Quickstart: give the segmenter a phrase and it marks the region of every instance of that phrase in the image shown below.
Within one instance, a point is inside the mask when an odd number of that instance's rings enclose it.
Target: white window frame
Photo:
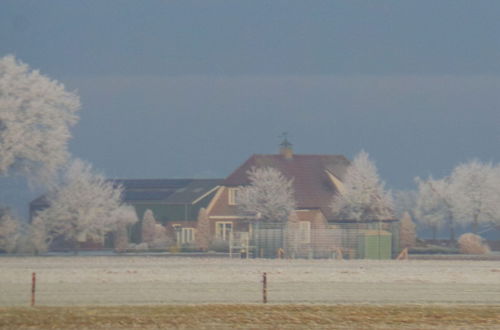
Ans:
[[[230,236],[233,231],[234,226],[233,222],[229,221],[217,221],[215,224],[215,235],[217,239],[226,241],[230,239]],[[230,225],[230,229],[228,231],[228,225]],[[220,226],[220,231],[219,229]]]
[[[238,192],[238,188],[228,188],[228,204],[231,205],[237,205],[236,197]]]
[[[299,226],[299,242],[303,244],[307,244],[311,242],[311,222],[309,221],[300,221]]]
[[[176,243],[177,245],[181,244],[181,240],[182,236],[181,234],[182,228],[181,230],[182,226],[179,224],[173,224],[171,225],[174,231],[174,233],[176,237]]]
[[[183,227],[181,230],[181,243],[183,244],[187,244],[193,242],[195,239],[195,228],[191,227]]]

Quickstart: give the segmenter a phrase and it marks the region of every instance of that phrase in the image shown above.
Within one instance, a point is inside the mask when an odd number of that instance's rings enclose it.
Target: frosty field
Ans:
[[[269,303],[318,304],[465,304],[500,305],[500,261],[440,261],[294,260],[173,258],[157,257],[78,257],[0,257],[0,306],[29,306],[31,294],[31,272],[37,272],[36,306],[103,305],[214,304],[244,304],[261,303],[262,273],[267,271]]]

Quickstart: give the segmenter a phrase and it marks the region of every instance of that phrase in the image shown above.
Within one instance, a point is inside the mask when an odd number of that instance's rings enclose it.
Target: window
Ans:
[[[311,223],[308,221],[300,221],[299,234],[299,242],[302,243],[310,243],[310,233]]]
[[[237,204],[236,200],[237,196],[238,188],[228,188],[228,204],[231,205],[235,205]]]
[[[181,243],[184,244],[191,243],[195,238],[195,230],[196,229],[187,227],[188,228],[182,228],[181,235]]]
[[[216,238],[220,240],[229,240],[230,236],[232,232],[233,226],[232,222],[216,222],[216,226],[215,230],[216,234]]]
[[[180,244],[182,239],[181,232],[182,231],[181,226],[180,224],[172,224],[172,228],[174,229],[175,237],[176,235],[176,240],[177,244]]]
[[[184,228],[179,224],[173,224],[172,226],[174,230],[177,244],[187,244],[192,242],[195,238],[195,229],[190,227],[186,227]]]

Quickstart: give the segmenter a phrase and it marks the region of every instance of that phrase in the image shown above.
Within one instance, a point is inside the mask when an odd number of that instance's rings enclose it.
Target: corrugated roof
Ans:
[[[221,184],[222,179],[114,179],[113,182],[120,184],[124,187],[124,202],[154,201],[160,201],[167,204],[189,204],[202,196],[217,186]]]
[[[190,183],[195,179],[110,179],[114,182],[123,185],[127,189],[149,189],[147,190],[156,189],[174,189],[184,187]]]
[[[191,203],[213,189],[222,183],[223,179],[194,179],[187,185],[182,189],[178,189],[172,194],[167,198],[166,202],[170,204],[176,204]]]
[[[327,170],[341,181],[350,163],[348,159],[341,155],[294,155],[289,160],[281,155],[266,155],[258,154],[252,156],[226,179],[223,184],[226,186],[236,186],[249,184],[247,173],[252,167],[272,167],[278,169],[286,178],[295,180],[293,184],[294,188],[297,205],[298,209],[320,209],[328,219],[332,218],[330,207],[332,200],[333,194],[336,193],[336,189],[329,178],[326,172]]]
[[[165,201],[170,195],[174,193],[174,189],[166,191],[149,191],[145,190],[137,191],[125,189],[123,195],[123,199],[125,202],[144,201]]]
[[[122,185],[124,189],[123,200],[126,202],[160,202],[168,204],[190,204],[202,196],[222,183],[223,179],[110,179],[111,182]],[[45,195],[42,195],[30,203],[31,206],[39,205],[44,206],[49,205]]]

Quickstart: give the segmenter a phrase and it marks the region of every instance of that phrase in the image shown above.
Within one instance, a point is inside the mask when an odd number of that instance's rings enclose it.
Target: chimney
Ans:
[[[284,133],[283,136],[284,136],[284,140],[283,141],[280,145],[280,154],[286,159],[292,159],[293,157],[293,152],[292,145],[287,139],[286,133]]]

